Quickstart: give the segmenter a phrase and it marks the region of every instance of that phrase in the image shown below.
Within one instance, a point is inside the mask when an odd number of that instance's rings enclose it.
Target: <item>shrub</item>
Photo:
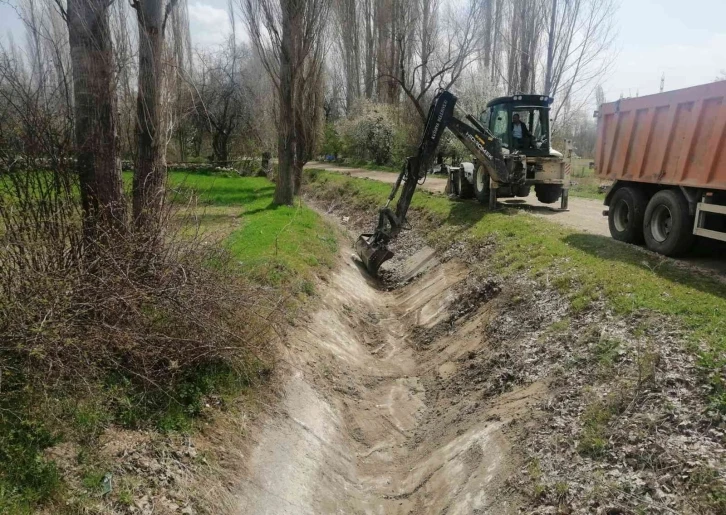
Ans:
[[[199,413],[201,397],[215,390],[209,378],[247,383],[264,369],[265,349],[276,314],[274,299],[261,287],[247,282],[238,274],[229,255],[215,242],[206,243],[191,223],[192,212],[171,211],[183,203],[169,202],[161,224],[147,231],[130,231],[121,222],[116,229],[95,229],[95,238],[89,240],[81,215],[77,187],[70,175],[46,172],[17,172],[0,177],[0,388],[0,491],[12,491],[33,502],[47,496],[55,477],[54,469],[42,459],[42,449],[51,444],[65,416],[68,426],[76,422],[94,429],[105,420],[132,426],[166,423],[168,427],[180,427],[179,418]],[[101,407],[106,413],[83,414],[83,399],[100,399],[86,404]],[[24,476],[14,469],[32,464]],[[29,480],[29,474],[40,482],[39,486]],[[178,422],[168,423],[170,412]]]
[[[342,143],[340,136],[334,124],[329,123],[325,125],[323,138],[322,149],[323,154],[327,156],[331,155],[336,158],[341,151]]]
[[[360,161],[371,161],[379,165],[392,164],[393,152],[396,143],[395,139],[396,133],[393,112],[394,108],[390,106],[364,101],[358,105],[349,118],[339,123],[338,129],[342,136],[342,150],[345,155]]]

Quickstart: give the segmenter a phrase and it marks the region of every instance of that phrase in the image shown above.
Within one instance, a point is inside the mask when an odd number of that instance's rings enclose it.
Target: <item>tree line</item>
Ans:
[[[261,58],[278,95],[278,151],[281,182],[289,185],[289,193],[279,196],[278,201],[290,202],[299,185],[301,167],[316,147],[312,142],[322,135],[320,111],[328,123],[353,116],[362,101],[395,106],[412,107],[418,118],[399,115],[396,122],[410,126],[409,133],[416,134],[426,114],[427,106],[436,89],[453,89],[459,94],[463,106],[477,114],[488,100],[500,95],[539,93],[556,98],[551,114],[555,141],[572,138],[583,154],[593,151],[595,127],[587,112],[593,95],[612,61],[609,54],[615,34],[613,21],[616,5],[613,0],[240,0],[241,12],[257,55]]]
[[[47,161],[61,148],[72,151],[82,186],[85,209],[102,217],[124,218],[119,164],[122,159],[134,168],[132,219],[142,226],[162,204],[167,159],[208,161],[222,165],[266,151],[278,155],[276,202],[290,203],[300,187],[303,163],[317,156],[329,127],[366,112],[365,123],[371,124],[371,112],[382,113],[409,138],[386,146],[411,147],[435,90],[453,89],[464,108],[476,116],[493,97],[521,93],[539,93],[553,96],[552,123],[555,141],[572,138],[581,153],[589,154],[594,138],[594,124],[589,116],[592,99],[610,63],[615,0],[229,0],[227,9],[232,31],[220,46],[193,46],[185,0],[138,0],[128,3],[117,0],[22,0],[18,10],[26,26],[26,44],[11,43],[0,50],[0,110],[9,122],[0,127],[1,151],[7,164],[32,148]],[[348,147],[365,147],[365,135]],[[32,139],[44,148],[26,144]],[[385,126],[384,134],[396,132]]]

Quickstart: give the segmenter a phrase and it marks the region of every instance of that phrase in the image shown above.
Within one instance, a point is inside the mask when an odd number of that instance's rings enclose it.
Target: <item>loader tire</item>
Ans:
[[[459,198],[464,199],[471,199],[474,195],[474,187],[469,182],[464,175],[463,167],[458,170],[456,174],[456,178],[457,182],[456,187]]]
[[[559,200],[562,193],[562,186],[557,184],[536,184],[535,187],[535,193],[538,200],[542,203],[547,204],[551,204],[556,202]]]
[[[631,187],[624,187],[619,189],[614,193],[609,205],[608,218],[609,231],[613,239],[633,244],[638,244],[642,243],[644,238],[643,231],[643,224],[647,201],[645,196],[640,189]]]
[[[525,198],[529,196],[531,190],[531,186],[527,185],[520,185],[513,188],[514,190],[513,192],[515,197],[521,197]]]
[[[490,180],[489,175],[483,165],[480,165],[474,169],[474,194],[479,203],[483,205],[489,205],[490,187]]]
[[[681,255],[689,250],[693,244],[695,239],[693,232],[694,218],[690,215],[688,203],[685,198],[678,190],[662,190],[655,194],[648,203],[645,213],[643,227],[646,246],[651,250],[660,254],[673,257]]]

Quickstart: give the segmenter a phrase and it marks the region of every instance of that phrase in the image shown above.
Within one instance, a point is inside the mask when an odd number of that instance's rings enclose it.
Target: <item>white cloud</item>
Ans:
[[[209,46],[221,44],[231,32],[231,28],[228,13],[224,10],[202,2],[196,2],[188,6],[190,25],[190,29],[193,45]]]

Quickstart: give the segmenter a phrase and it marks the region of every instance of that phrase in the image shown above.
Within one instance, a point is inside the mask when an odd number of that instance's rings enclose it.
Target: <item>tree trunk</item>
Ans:
[[[137,153],[136,166],[133,181],[133,215],[137,227],[142,227],[159,222],[164,200],[166,175],[166,167],[163,149],[163,122],[161,110],[162,76],[163,25],[164,11],[162,0],[140,0],[137,4],[137,15],[139,30],[139,54],[136,131],[137,137]]]
[[[365,97],[370,100],[373,96],[375,81],[375,38],[373,18],[373,0],[365,0],[364,10],[365,16],[366,43],[365,50]]]
[[[509,95],[516,94],[519,90],[519,82],[517,74],[518,70],[517,64],[518,64],[520,49],[518,47],[520,43],[519,32],[520,21],[518,14],[514,12],[511,21],[510,37],[511,45],[509,51],[507,73],[508,89]]]
[[[212,146],[213,148],[214,159],[216,163],[223,163],[225,166],[228,161],[229,154],[228,153],[228,144],[229,134],[225,132],[221,131],[216,131],[213,136]]]
[[[419,92],[422,95],[425,89],[428,76],[428,62],[430,53],[429,49],[430,45],[431,30],[431,18],[432,14],[431,9],[431,4],[432,0],[423,0],[421,8],[422,6],[421,43],[421,62],[420,66],[421,70]]]
[[[358,30],[358,21],[355,0],[342,0],[338,5],[338,14],[341,33],[341,41],[344,69],[346,81],[346,111],[350,112],[354,103],[360,96],[360,54]]]
[[[376,47],[377,55],[376,59],[377,65],[377,79],[376,83],[377,95],[377,101],[387,103],[388,99],[387,95],[388,91],[387,85],[389,80],[385,75],[390,74],[391,70],[388,60],[388,47],[390,28],[389,18],[390,16],[390,0],[376,0],[375,17],[375,22],[377,30],[377,43]]]
[[[485,29],[483,45],[484,47],[484,56],[483,63],[485,68],[489,70],[491,65],[492,51],[492,33],[494,28],[493,25],[493,0],[485,0]]]
[[[85,218],[84,225],[87,236],[93,237],[98,223],[103,227],[122,227],[125,223],[125,207],[122,194],[122,182],[118,146],[116,95],[114,84],[114,59],[107,0],[68,0],[67,10],[75,108],[75,137],[77,166],[80,182],[80,195]]]
[[[554,60],[555,36],[557,13],[557,8],[558,0],[552,0],[552,8],[548,36],[548,45],[545,78],[544,94],[548,96],[552,95],[552,84]]]
[[[519,82],[518,93],[530,93],[533,59],[535,48],[535,32],[537,28],[537,24],[535,18],[535,7],[531,1],[527,0],[522,0],[522,7],[520,17],[520,40],[519,44],[520,64],[520,69],[518,79]]]
[[[294,194],[294,168],[297,157],[297,147],[295,125],[294,70],[292,61],[295,55],[294,35],[295,25],[293,18],[296,10],[295,4],[297,0],[281,0],[282,16],[282,35],[280,59],[280,83],[278,139],[278,171],[274,196],[274,203],[292,205]]]
[[[492,64],[491,69],[491,79],[496,88],[499,83],[499,56],[500,50],[499,41],[500,37],[493,37],[491,60]],[[502,13],[502,0],[496,0],[494,26],[494,30],[497,34],[501,31]]]

